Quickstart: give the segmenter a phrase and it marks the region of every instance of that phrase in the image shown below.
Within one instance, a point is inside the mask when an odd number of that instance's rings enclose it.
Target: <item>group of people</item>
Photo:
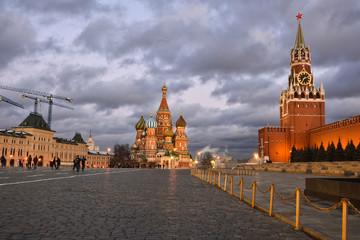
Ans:
[[[59,157],[56,158],[55,156],[51,162],[50,160],[50,164],[49,162],[51,169],[55,168],[56,170],[59,169],[60,164],[61,166],[61,161]]]
[[[80,164],[81,162],[82,171],[84,171],[86,163],[85,165],[85,163],[86,159],[84,155],[81,159],[79,156],[78,154],[74,159],[73,161],[74,163],[73,168],[73,172],[76,167],[78,173],[80,168]]]

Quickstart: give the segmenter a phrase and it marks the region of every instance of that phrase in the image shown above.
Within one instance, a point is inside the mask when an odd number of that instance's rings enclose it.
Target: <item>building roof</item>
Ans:
[[[31,136],[33,135],[22,131],[17,131],[4,129],[0,129],[0,135],[6,136],[17,137],[22,138],[26,138],[26,135]]]
[[[72,140],[73,140],[77,143],[82,143],[86,144],[86,143],[83,139],[80,132],[76,132]]]
[[[18,126],[20,127],[33,128],[45,130],[51,131],[51,130],[48,124],[46,123],[41,114],[31,112],[27,118]]]
[[[53,137],[53,139],[55,139],[57,143],[69,144],[76,145],[78,144],[73,140],[68,140],[63,138]]]
[[[300,19],[299,20],[299,21],[297,33],[296,37],[295,44],[294,48],[297,49],[301,48],[305,48],[305,42],[301,26]]]
[[[88,154],[97,155],[115,155],[104,151],[90,151],[89,149]]]

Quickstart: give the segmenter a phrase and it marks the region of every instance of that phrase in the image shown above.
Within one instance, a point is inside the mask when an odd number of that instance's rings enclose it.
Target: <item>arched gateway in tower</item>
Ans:
[[[188,168],[192,166],[192,160],[189,155],[187,146],[188,138],[185,132],[186,123],[181,113],[176,123],[176,129],[172,123],[171,113],[167,103],[167,88],[165,84],[162,88],[162,99],[156,115],[156,119],[153,118],[152,113],[149,119],[145,121],[142,114],[138,122],[136,123],[135,128],[137,132],[134,143],[131,147],[132,151],[132,157],[138,164],[138,166],[142,166],[168,168],[172,169],[175,168]]]

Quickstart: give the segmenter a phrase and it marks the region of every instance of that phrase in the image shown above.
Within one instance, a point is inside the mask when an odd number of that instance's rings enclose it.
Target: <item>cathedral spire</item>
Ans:
[[[305,48],[305,42],[301,26],[301,24],[300,20],[302,16],[303,15],[299,13],[297,16],[298,21],[299,21],[295,44],[294,48],[297,49],[301,48]]]
[[[169,108],[167,102],[166,96],[167,88],[165,84],[165,83],[164,81],[164,85],[162,89],[163,94],[161,103],[160,104],[158,111],[169,111]]]

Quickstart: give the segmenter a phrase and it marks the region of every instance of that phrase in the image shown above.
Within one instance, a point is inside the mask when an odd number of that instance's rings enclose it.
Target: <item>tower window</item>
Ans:
[[[308,108],[308,104],[306,104],[306,108]]]
[[[318,105],[314,104],[314,108],[317,108],[317,106]]]
[[[300,104],[297,104],[298,109],[300,106]]]

